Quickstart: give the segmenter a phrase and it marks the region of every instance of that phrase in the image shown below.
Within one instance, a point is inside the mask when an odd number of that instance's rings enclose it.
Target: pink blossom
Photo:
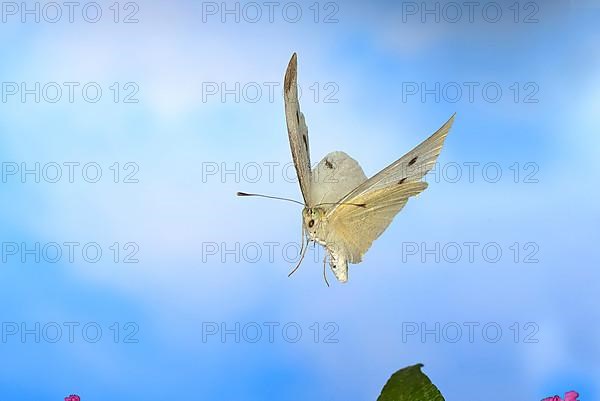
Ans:
[[[570,391],[566,393],[565,392],[565,396],[564,401],[580,401],[578,400],[579,394],[576,392],[574,391]]]
[[[565,392],[565,396],[564,400],[560,397],[557,395],[543,399],[542,401],[581,401],[579,400],[578,400],[579,394],[574,391],[570,391],[566,393]]]

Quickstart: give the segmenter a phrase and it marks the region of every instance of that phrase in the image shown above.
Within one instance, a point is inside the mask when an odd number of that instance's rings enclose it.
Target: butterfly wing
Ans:
[[[406,204],[409,198],[423,192],[427,187],[427,183],[420,181],[404,183],[381,189],[366,192],[352,199],[352,203],[365,205],[361,207],[350,204],[343,204],[337,207],[335,212],[328,220],[328,227],[330,234],[327,239],[326,243],[338,244],[336,251],[345,255],[347,260],[352,263],[359,263],[363,255],[370,247],[373,241],[382,234],[394,218]]]
[[[364,173],[358,162],[343,152],[336,151],[328,154],[324,157],[312,171],[311,197],[315,206],[319,206],[326,211],[330,209],[346,195],[368,179]]]
[[[427,139],[396,161],[363,183],[345,197],[342,201],[349,202],[353,198],[370,191],[380,189],[400,183],[420,180],[424,175],[432,169],[440,153],[447,135],[454,121],[454,114],[443,126]]]
[[[410,197],[419,194],[427,188],[427,183],[419,181],[434,165],[454,119],[453,115],[442,127],[426,140],[401,158],[371,178],[367,180],[341,199],[340,203],[332,207],[326,214],[328,235],[326,241],[332,260],[331,267],[339,281],[347,281],[347,263],[359,263],[375,239],[379,237],[405,205]],[[364,207],[355,206],[364,204]]]
[[[409,182],[386,188],[368,192],[357,197],[353,200],[365,205],[361,207],[345,204],[339,206],[328,222],[328,234],[326,242],[326,247],[330,255],[330,265],[337,279],[342,282],[346,282],[348,278],[348,263],[360,263],[363,255],[370,247],[373,241],[381,235],[389,225],[398,212],[402,209],[407,202],[409,197],[416,195],[426,189],[428,183],[422,182]]]
[[[293,160],[299,181],[301,191],[306,205],[312,205],[311,200],[310,188],[311,180],[311,168],[308,137],[308,129],[303,115],[300,110],[297,86],[297,57],[295,52],[291,58],[287,68],[284,80],[284,93],[285,113],[289,139],[291,150]]]

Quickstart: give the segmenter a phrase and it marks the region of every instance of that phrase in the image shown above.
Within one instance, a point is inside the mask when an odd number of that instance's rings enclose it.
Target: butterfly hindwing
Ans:
[[[357,187],[367,179],[363,171],[358,162],[343,152],[337,151],[328,154],[319,162],[312,172],[311,197],[315,205],[318,205],[326,211],[330,209],[346,195]]]
[[[343,204],[338,206],[328,221],[329,234],[326,242],[338,245],[332,247],[351,263],[360,263],[365,252],[370,248],[373,241],[379,237],[389,225],[395,216],[402,210],[409,198],[423,192],[427,187],[427,183],[419,181],[399,184],[393,186],[366,192],[352,199],[352,204]],[[360,204],[365,206],[357,206],[353,204]]]

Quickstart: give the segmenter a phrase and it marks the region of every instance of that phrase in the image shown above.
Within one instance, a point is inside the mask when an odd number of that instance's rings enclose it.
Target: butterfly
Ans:
[[[297,56],[294,52],[289,62],[284,79],[284,92],[285,114],[291,152],[304,202],[297,202],[304,206],[302,213],[302,237],[301,258],[289,275],[293,274],[299,267],[310,242],[322,245],[327,252],[323,261],[323,275],[328,286],[325,266],[328,256],[331,269],[338,281],[345,283],[348,279],[348,263],[360,263],[363,256],[371,246],[374,240],[380,236],[406,204],[409,198],[418,195],[429,185],[421,179],[435,164],[454,119],[454,115],[438,130],[422,143],[368,180],[358,162],[343,152],[337,151],[329,153],[312,169],[311,166],[307,125],[299,104],[297,84]],[[238,196],[260,196],[277,199],[290,200],[283,198],[238,192]]]

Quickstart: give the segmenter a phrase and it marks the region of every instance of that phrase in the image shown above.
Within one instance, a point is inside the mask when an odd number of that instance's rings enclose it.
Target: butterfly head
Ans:
[[[311,239],[315,237],[320,226],[323,220],[325,214],[323,209],[319,207],[314,207],[310,208],[306,206],[303,210],[303,220],[305,228],[311,237]]]

